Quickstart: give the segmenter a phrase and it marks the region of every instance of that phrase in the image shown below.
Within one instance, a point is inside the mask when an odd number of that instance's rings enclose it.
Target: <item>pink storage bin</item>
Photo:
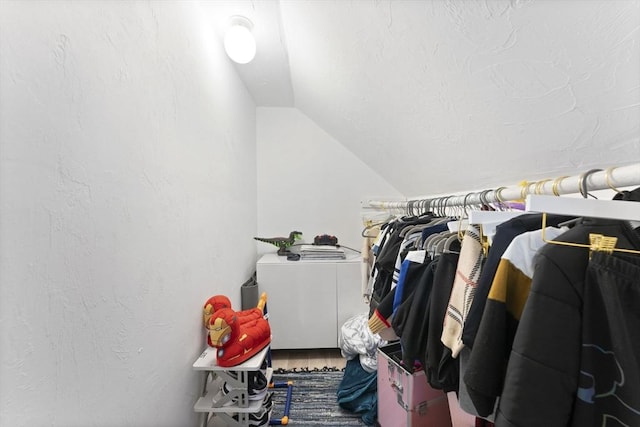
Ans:
[[[461,407],[455,392],[447,393],[448,400],[452,423],[452,427],[475,427],[476,423],[475,422],[476,418],[474,415],[466,413]]]
[[[399,363],[401,352],[399,342],[378,349],[377,355],[378,369],[377,383],[378,387],[378,422],[381,427],[452,427],[447,395],[442,391],[431,388],[428,383],[423,370],[411,374]]]

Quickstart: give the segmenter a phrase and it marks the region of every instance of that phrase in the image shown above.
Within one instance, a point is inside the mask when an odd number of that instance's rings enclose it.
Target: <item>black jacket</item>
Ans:
[[[438,262],[438,257],[428,264],[422,270],[422,274],[419,279],[412,297],[404,302],[398,309],[392,320],[392,324],[401,341],[403,362],[408,367],[413,367],[415,361],[419,360],[424,367],[426,362],[424,358],[427,342],[429,305],[431,292],[433,285],[434,275]]]
[[[453,252],[451,253],[443,253],[440,257],[435,274],[433,288],[431,292],[426,349],[424,358],[426,362],[426,374],[428,383],[435,389],[441,389],[446,392],[459,390],[459,359],[453,358],[451,350],[442,343],[441,338],[443,327],[443,320],[446,315],[449,300],[455,276],[460,253]],[[457,242],[453,250],[459,252],[461,245]]]
[[[542,214],[536,213],[531,213],[518,216],[497,226],[495,236],[491,245],[487,259],[483,266],[482,272],[477,285],[474,298],[470,309],[465,321],[462,339],[465,345],[471,348],[473,347],[490,289],[501,258],[508,247],[515,237],[526,232],[540,229],[542,221]],[[557,215],[547,215],[547,226],[552,226],[556,227],[560,223],[571,219],[573,217]]]
[[[531,290],[514,340],[496,420],[497,427],[531,426],[539,427],[640,426],[640,281],[640,255],[594,253],[591,259],[589,249],[548,244],[539,252]],[[587,219],[555,240],[588,244],[590,232],[618,237],[617,248],[640,249],[640,236],[623,221]]]

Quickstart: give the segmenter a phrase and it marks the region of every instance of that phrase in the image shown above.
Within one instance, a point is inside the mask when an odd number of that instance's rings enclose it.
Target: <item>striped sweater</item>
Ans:
[[[452,355],[455,359],[463,347],[462,336],[464,322],[473,301],[478,280],[480,276],[482,265],[484,259],[478,226],[470,224],[463,238],[460,256],[444,322],[441,342],[452,351]]]

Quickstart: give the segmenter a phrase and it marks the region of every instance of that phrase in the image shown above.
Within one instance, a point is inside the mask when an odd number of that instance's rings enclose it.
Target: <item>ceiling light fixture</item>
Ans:
[[[229,21],[231,26],[227,31],[224,37],[224,45],[227,55],[235,62],[241,64],[249,63],[255,57],[256,51],[256,42],[251,31],[253,27],[252,23],[248,18],[241,16],[232,16]]]

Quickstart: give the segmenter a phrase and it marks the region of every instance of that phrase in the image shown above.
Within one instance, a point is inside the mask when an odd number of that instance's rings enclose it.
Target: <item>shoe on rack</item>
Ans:
[[[267,393],[268,387],[266,376],[260,371],[250,371],[248,374],[248,400],[250,401],[263,400]],[[225,381],[221,391],[223,396],[228,395],[232,390]],[[233,398],[228,402],[223,405],[228,406],[236,403],[237,398]]]
[[[261,427],[269,425],[270,413],[262,406],[259,411],[255,413],[249,413],[249,420],[248,427]],[[239,419],[239,415],[234,413],[233,417],[237,422]]]
[[[266,358],[261,365],[259,369],[259,370],[266,378],[267,373],[268,365]],[[236,371],[227,371],[226,373],[233,378],[236,379],[238,378],[238,372]],[[255,371],[248,371],[249,375]]]
[[[248,373],[249,381],[250,394],[252,389],[257,392],[264,392],[261,397],[262,399],[266,393],[268,385],[266,374],[260,371],[253,371]]]
[[[263,401],[262,406],[267,412],[271,412],[273,408],[273,392],[269,392]]]

